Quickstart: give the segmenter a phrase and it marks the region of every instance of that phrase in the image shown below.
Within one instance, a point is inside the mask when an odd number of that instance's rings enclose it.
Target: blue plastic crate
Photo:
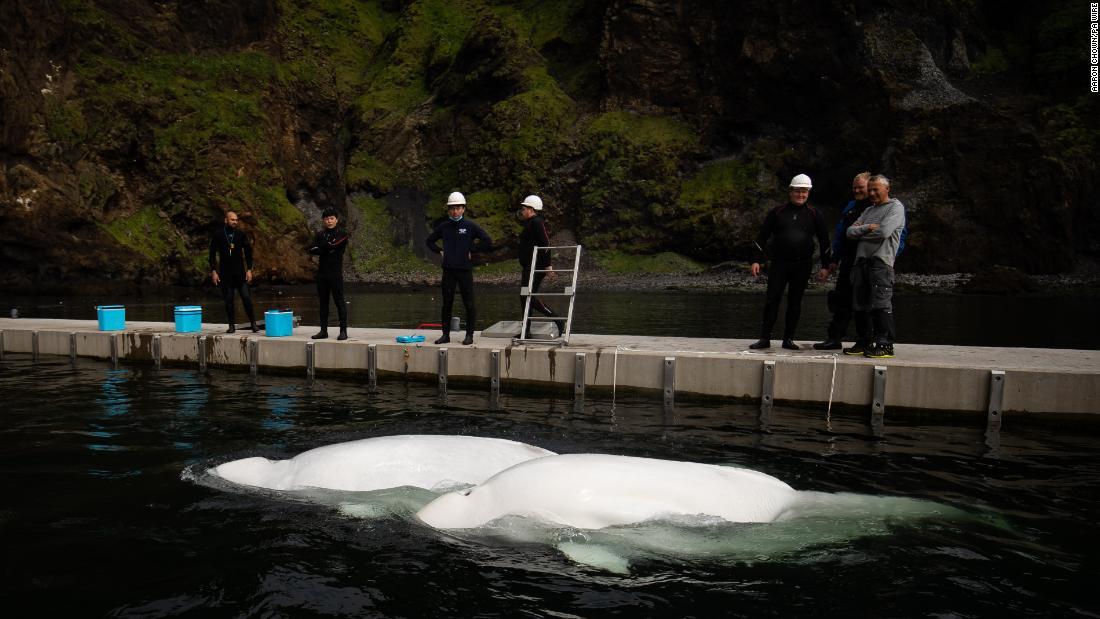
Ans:
[[[191,333],[201,331],[202,321],[202,306],[177,306],[174,308],[175,328],[176,332],[181,333]]]
[[[290,310],[269,310],[265,312],[265,334],[269,337],[275,337],[288,336],[292,334],[293,324],[293,312]]]
[[[121,305],[96,306],[98,325],[98,329],[102,331],[125,330],[125,307]]]

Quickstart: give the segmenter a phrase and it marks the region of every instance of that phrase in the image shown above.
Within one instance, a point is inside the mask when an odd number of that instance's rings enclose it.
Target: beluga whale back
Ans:
[[[730,522],[770,522],[775,520],[796,501],[797,491],[778,479],[757,471],[706,464],[598,454],[573,454],[546,457],[520,463],[495,475],[475,488],[448,493],[431,502],[416,514],[427,525],[442,529],[466,529],[479,527],[504,516],[522,516],[546,522],[586,529],[598,529],[667,517],[700,515],[720,518]]]
[[[324,446],[304,452],[290,459],[273,461],[262,457],[253,457],[227,462],[211,469],[213,474],[234,483],[277,490],[292,490],[312,488],[352,491],[368,491],[408,486],[434,490],[441,490],[481,483],[496,473],[523,461],[554,455],[551,451],[511,440],[469,436],[422,435],[396,435],[370,438]]]

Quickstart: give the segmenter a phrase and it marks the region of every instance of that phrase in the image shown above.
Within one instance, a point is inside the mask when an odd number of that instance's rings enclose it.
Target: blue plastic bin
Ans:
[[[123,305],[96,306],[98,323],[98,329],[102,331],[125,330],[125,309]]]
[[[174,310],[175,326],[176,333],[191,333],[201,331],[202,319],[202,306],[175,306]]]
[[[269,310],[265,312],[265,334],[269,337],[275,337],[288,336],[292,334],[293,324],[293,312],[290,310]]]

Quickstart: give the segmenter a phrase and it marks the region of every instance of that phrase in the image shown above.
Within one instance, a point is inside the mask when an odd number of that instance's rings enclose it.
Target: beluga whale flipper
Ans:
[[[419,435],[397,435],[371,438],[323,446],[304,452],[290,459],[273,461],[262,457],[253,457],[227,462],[211,469],[211,473],[233,483],[276,490],[293,490],[312,488],[352,491],[368,491],[408,486],[438,491],[481,483],[496,473],[524,461],[555,455],[550,451],[512,440],[469,436]]]
[[[570,454],[529,460],[502,471],[475,488],[448,493],[427,504],[416,515],[425,523],[438,529],[472,529],[507,516],[520,516],[581,529],[598,529],[662,518],[703,515],[738,523],[774,521],[796,501],[797,491],[778,479],[757,471],[707,464],[599,454]]]

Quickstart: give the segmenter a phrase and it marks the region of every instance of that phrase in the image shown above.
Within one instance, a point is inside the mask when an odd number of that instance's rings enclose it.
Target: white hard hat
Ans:
[[[528,195],[521,203],[522,206],[527,206],[537,211],[541,211],[543,208],[543,202],[538,196],[534,195]]]
[[[447,206],[458,205],[466,205],[466,200],[464,196],[461,192],[456,191],[450,194],[447,201]]]
[[[791,188],[804,188],[809,189],[813,186],[810,177],[805,174],[799,174],[792,178],[790,185]]]

